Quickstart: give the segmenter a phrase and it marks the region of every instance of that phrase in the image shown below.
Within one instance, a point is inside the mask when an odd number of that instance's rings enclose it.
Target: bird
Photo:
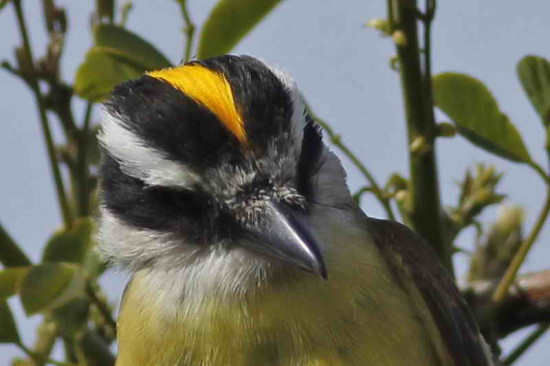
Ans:
[[[351,196],[341,162],[324,142],[322,128],[309,116],[303,97],[290,74],[250,55],[223,55],[142,74],[139,78],[119,84],[104,103],[104,115],[98,137],[102,152],[100,179],[99,251],[108,263],[131,273],[123,294],[118,317],[117,339],[118,345],[117,366],[407,366],[424,365],[479,366],[492,365],[490,352],[464,299],[430,247],[418,235],[400,223],[367,217]]]

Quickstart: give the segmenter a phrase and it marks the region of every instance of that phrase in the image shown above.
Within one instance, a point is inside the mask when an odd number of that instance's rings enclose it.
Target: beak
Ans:
[[[253,240],[246,245],[250,249],[298,266],[308,271],[319,275],[326,280],[327,278],[327,273],[324,261],[316,241],[308,228],[302,213],[294,210],[284,204],[275,203],[270,201],[267,204],[267,211],[262,220],[263,224],[260,229],[247,229]]]

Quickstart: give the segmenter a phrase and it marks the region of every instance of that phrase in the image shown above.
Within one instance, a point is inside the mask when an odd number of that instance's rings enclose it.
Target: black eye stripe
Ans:
[[[181,234],[185,240],[192,243],[211,242],[228,237],[232,224],[229,217],[218,209],[217,205],[205,194],[198,192],[176,188],[162,187],[148,187],[140,180],[127,175],[121,170],[117,161],[105,154],[101,172],[102,204],[111,212],[126,223],[136,227],[159,231]]]
[[[166,202],[183,211],[187,214],[198,217],[201,215],[210,214],[217,209],[212,200],[205,194],[194,191],[181,189],[176,187],[172,188],[168,187],[153,186],[145,189],[145,194],[151,197],[151,199],[157,200],[161,202]]]

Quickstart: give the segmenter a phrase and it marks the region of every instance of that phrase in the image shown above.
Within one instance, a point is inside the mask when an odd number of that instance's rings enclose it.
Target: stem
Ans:
[[[516,361],[543,335],[550,328],[550,324],[540,324],[534,332],[524,339],[503,361],[503,365],[512,365]]]
[[[550,184],[550,178],[546,173],[542,167],[535,162],[533,161],[529,161],[527,164],[534,169],[545,182],[546,184]]]
[[[3,266],[7,267],[16,266],[28,266],[32,264],[30,260],[20,248],[17,244],[0,223],[0,262]]]
[[[78,154],[77,158],[76,177],[78,181],[77,187],[78,217],[86,217],[89,213],[90,200],[89,193],[89,175],[88,158],[89,130],[93,106],[93,102],[88,102],[86,108],[84,118],[83,126],[79,134]]]
[[[107,366],[115,366],[115,358],[111,353],[108,344],[95,332],[88,329],[78,335],[76,340],[80,355],[84,360],[84,364],[88,365]]]
[[[38,326],[37,339],[33,346],[33,350],[25,349],[30,352],[25,352],[31,358],[23,363],[24,366],[43,366],[52,351],[53,347],[58,336],[58,326],[49,320],[45,320]]]
[[[424,69],[424,87],[426,98],[426,111],[434,126],[435,126],[435,117],[433,111],[433,90],[432,83],[431,60],[431,26],[435,15],[436,5],[436,0],[426,0],[426,14],[422,19],[424,26],[423,28],[424,32],[423,48],[424,47],[423,57]]]
[[[362,196],[366,193],[372,192],[373,191],[372,187],[368,186],[365,186],[356,191],[352,196],[356,203],[359,204],[360,204]]]
[[[70,96],[62,102],[64,103],[59,102],[55,103],[58,104],[53,108],[59,119],[64,130],[66,135],[70,138],[74,138],[78,135],[78,131],[73,115],[70,105]],[[60,90],[66,88],[57,81],[49,81],[51,89],[56,91],[55,93],[59,94],[65,92]]]
[[[91,301],[97,308],[103,317],[108,326],[109,326],[115,335],[117,331],[117,326],[116,322],[112,316],[111,312],[107,305],[98,297],[93,288],[92,282],[88,281],[86,285],[86,292]]]
[[[11,74],[19,78],[24,82],[27,84],[27,80],[26,79],[21,72],[13,67],[7,60],[2,60],[4,61],[0,62],[0,67],[2,68]]]
[[[71,362],[77,363],[78,362],[78,358],[76,354],[74,343],[74,340],[69,336],[62,336],[63,345],[65,353],[65,359]]]
[[[43,134],[45,139],[50,166],[52,171],[60,208],[65,226],[69,229],[72,224],[72,220],[69,203],[67,197],[64,186],[59,166],[57,163],[55,147],[52,136],[44,102],[36,76],[35,66],[24,16],[22,11],[21,0],[12,0],[15,9],[18,25],[23,41],[24,49],[29,59],[30,75],[28,79],[28,83],[35,97],[37,104]]]
[[[389,26],[389,30],[390,34],[393,34],[394,29],[395,31],[394,18],[394,8],[393,1],[389,0],[388,2],[387,0],[387,11],[388,15],[387,19]]]
[[[521,245],[515,255],[495,291],[493,295],[493,302],[498,303],[505,299],[510,286],[514,280],[519,269],[526,257],[529,251],[536,240],[550,212],[550,186],[547,191],[545,203],[530,234]]]
[[[130,0],[122,5],[120,21],[119,24],[123,27],[125,27],[128,19],[129,13],[133,6],[132,2]]]
[[[315,114],[308,105],[306,109],[310,117],[317,123],[322,126],[324,130],[330,138],[332,144],[341,150],[351,161],[354,165],[366,179],[370,185],[370,189],[377,198],[385,211],[388,219],[395,220],[395,216],[391,207],[389,199],[385,194],[376,181],[374,177],[368,169],[352,151],[347,146],[342,143],[340,136],[335,133],[328,123],[320,118]]]
[[[415,230],[433,247],[449,272],[453,275],[452,254],[451,246],[444,240],[439,189],[435,151],[436,126],[432,103],[430,96],[431,80],[431,75],[422,72],[418,39],[417,18],[417,0],[388,0],[393,2],[396,15],[395,28],[403,32],[406,41],[402,44],[396,44],[399,62],[408,133],[409,145],[420,137],[428,144],[429,148],[422,152],[417,154],[410,152],[409,156],[411,187],[411,210],[410,217]],[[425,58],[429,59],[431,53],[425,52]],[[429,31],[426,38],[429,44]],[[424,63],[429,67],[430,61]]]
[[[42,357],[43,356],[39,354],[35,352],[34,352],[21,343],[17,343],[17,346],[28,356],[34,361],[38,363],[43,364],[45,363],[60,366],[65,366],[74,365],[76,366],[76,364],[56,361],[51,359]]]
[[[177,0],[180,5],[181,10],[185,24],[184,32],[186,36],[185,51],[184,58],[184,62],[188,62],[191,59],[194,40],[195,26],[189,14],[187,7],[187,0]]]
[[[467,287],[462,288],[462,293],[472,309],[474,314],[477,314],[477,321],[481,329],[484,329],[486,334],[490,334],[490,338],[494,340],[504,338],[520,329],[534,325],[542,325],[550,322],[550,270],[518,275],[505,300],[497,304],[491,300],[498,283],[493,279],[476,280],[468,283]]]

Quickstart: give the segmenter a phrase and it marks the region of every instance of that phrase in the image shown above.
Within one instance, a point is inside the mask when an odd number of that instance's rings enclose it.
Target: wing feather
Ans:
[[[444,342],[448,353],[456,366],[488,366],[492,365],[489,352],[468,305],[432,250],[421,238],[405,226],[393,221],[381,220],[368,218],[368,228],[380,250],[387,259],[393,273],[406,289],[411,279],[421,295],[432,316]]]

